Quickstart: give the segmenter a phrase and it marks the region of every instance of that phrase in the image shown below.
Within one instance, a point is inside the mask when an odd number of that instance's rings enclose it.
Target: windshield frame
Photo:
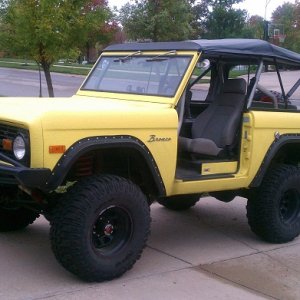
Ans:
[[[101,55],[91,71],[87,77],[84,81],[77,93],[78,96],[86,96],[93,97],[110,98],[123,100],[142,101],[147,102],[162,103],[166,103],[175,105],[182,94],[187,83],[199,58],[200,53],[196,51],[176,51],[176,55],[169,55],[164,51],[143,51],[142,55],[138,55],[138,57],[153,57],[160,56],[166,54],[166,57],[176,57],[181,56],[186,57],[190,57],[190,61],[188,62],[185,70],[182,74],[181,79],[173,95],[168,96],[157,94],[145,94],[136,92],[132,93],[109,91],[103,91],[87,89],[84,88],[89,79],[92,75],[94,71],[97,67],[100,61],[104,57],[124,57],[131,56],[135,51],[126,52],[105,52]]]

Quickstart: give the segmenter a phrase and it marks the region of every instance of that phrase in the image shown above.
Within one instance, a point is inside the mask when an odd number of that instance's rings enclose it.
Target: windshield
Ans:
[[[81,89],[86,90],[120,93],[139,94],[172,97],[174,96],[193,56],[159,56],[155,55],[151,56],[133,56],[102,56]]]

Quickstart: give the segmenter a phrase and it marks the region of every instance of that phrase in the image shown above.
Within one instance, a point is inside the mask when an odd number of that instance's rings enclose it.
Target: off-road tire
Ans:
[[[200,199],[200,195],[177,195],[179,196],[174,196],[161,198],[157,199],[157,202],[163,206],[171,210],[178,211],[183,211],[188,209],[194,206]]]
[[[33,223],[39,216],[39,214],[34,211],[22,207],[18,208],[6,208],[0,207],[0,232],[14,231],[22,229]]]
[[[260,91],[257,91],[254,96],[253,100],[256,101],[268,102],[272,102],[272,98]],[[272,90],[268,91],[273,94],[276,98],[279,104],[280,103],[284,103],[284,99],[282,93]]]
[[[30,196],[26,194],[21,192],[17,187],[13,186],[9,188],[0,187],[0,232],[14,231],[22,229],[33,223],[39,216],[39,213],[36,212],[27,208],[23,207],[18,204],[21,200],[31,200]]]
[[[57,259],[64,268],[86,281],[100,282],[118,277],[131,268],[140,257],[149,235],[151,222],[149,206],[146,198],[138,186],[126,179],[116,176],[105,175],[101,176],[94,176],[77,183],[62,199],[55,209],[51,222],[50,237],[53,251]]]
[[[291,241],[300,234],[300,170],[298,167],[286,165],[279,165],[268,172],[262,182],[261,186],[256,193],[249,197],[247,205],[247,212],[248,222],[252,231],[264,240],[273,243],[283,243]]]

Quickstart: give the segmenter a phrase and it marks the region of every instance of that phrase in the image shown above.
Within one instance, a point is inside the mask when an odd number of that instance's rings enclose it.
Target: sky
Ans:
[[[245,9],[249,12],[250,15],[259,15],[263,17],[264,17],[265,13],[265,7],[266,1],[270,1],[267,7],[266,13],[267,19],[270,19],[271,17],[272,12],[279,6],[283,4],[284,2],[288,2],[295,3],[295,0],[246,0],[241,4],[239,6],[240,8]],[[131,1],[129,0],[108,0],[108,2],[111,7],[116,6],[119,8],[123,6],[126,3]]]

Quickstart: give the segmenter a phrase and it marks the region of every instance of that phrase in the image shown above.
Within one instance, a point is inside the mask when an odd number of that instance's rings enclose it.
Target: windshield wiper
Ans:
[[[143,53],[140,51],[136,51],[138,52],[135,52],[125,57],[121,57],[113,60],[113,62],[125,62],[132,58],[134,56],[140,55]]]
[[[147,62],[156,61],[163,61],[168,59],[169,58],[165,56],[170,55],[175,55],[177,54],[176,50],[171,50],[173,51],[169,51],[160,55],[156,56],[152,58],[146,59]]]

